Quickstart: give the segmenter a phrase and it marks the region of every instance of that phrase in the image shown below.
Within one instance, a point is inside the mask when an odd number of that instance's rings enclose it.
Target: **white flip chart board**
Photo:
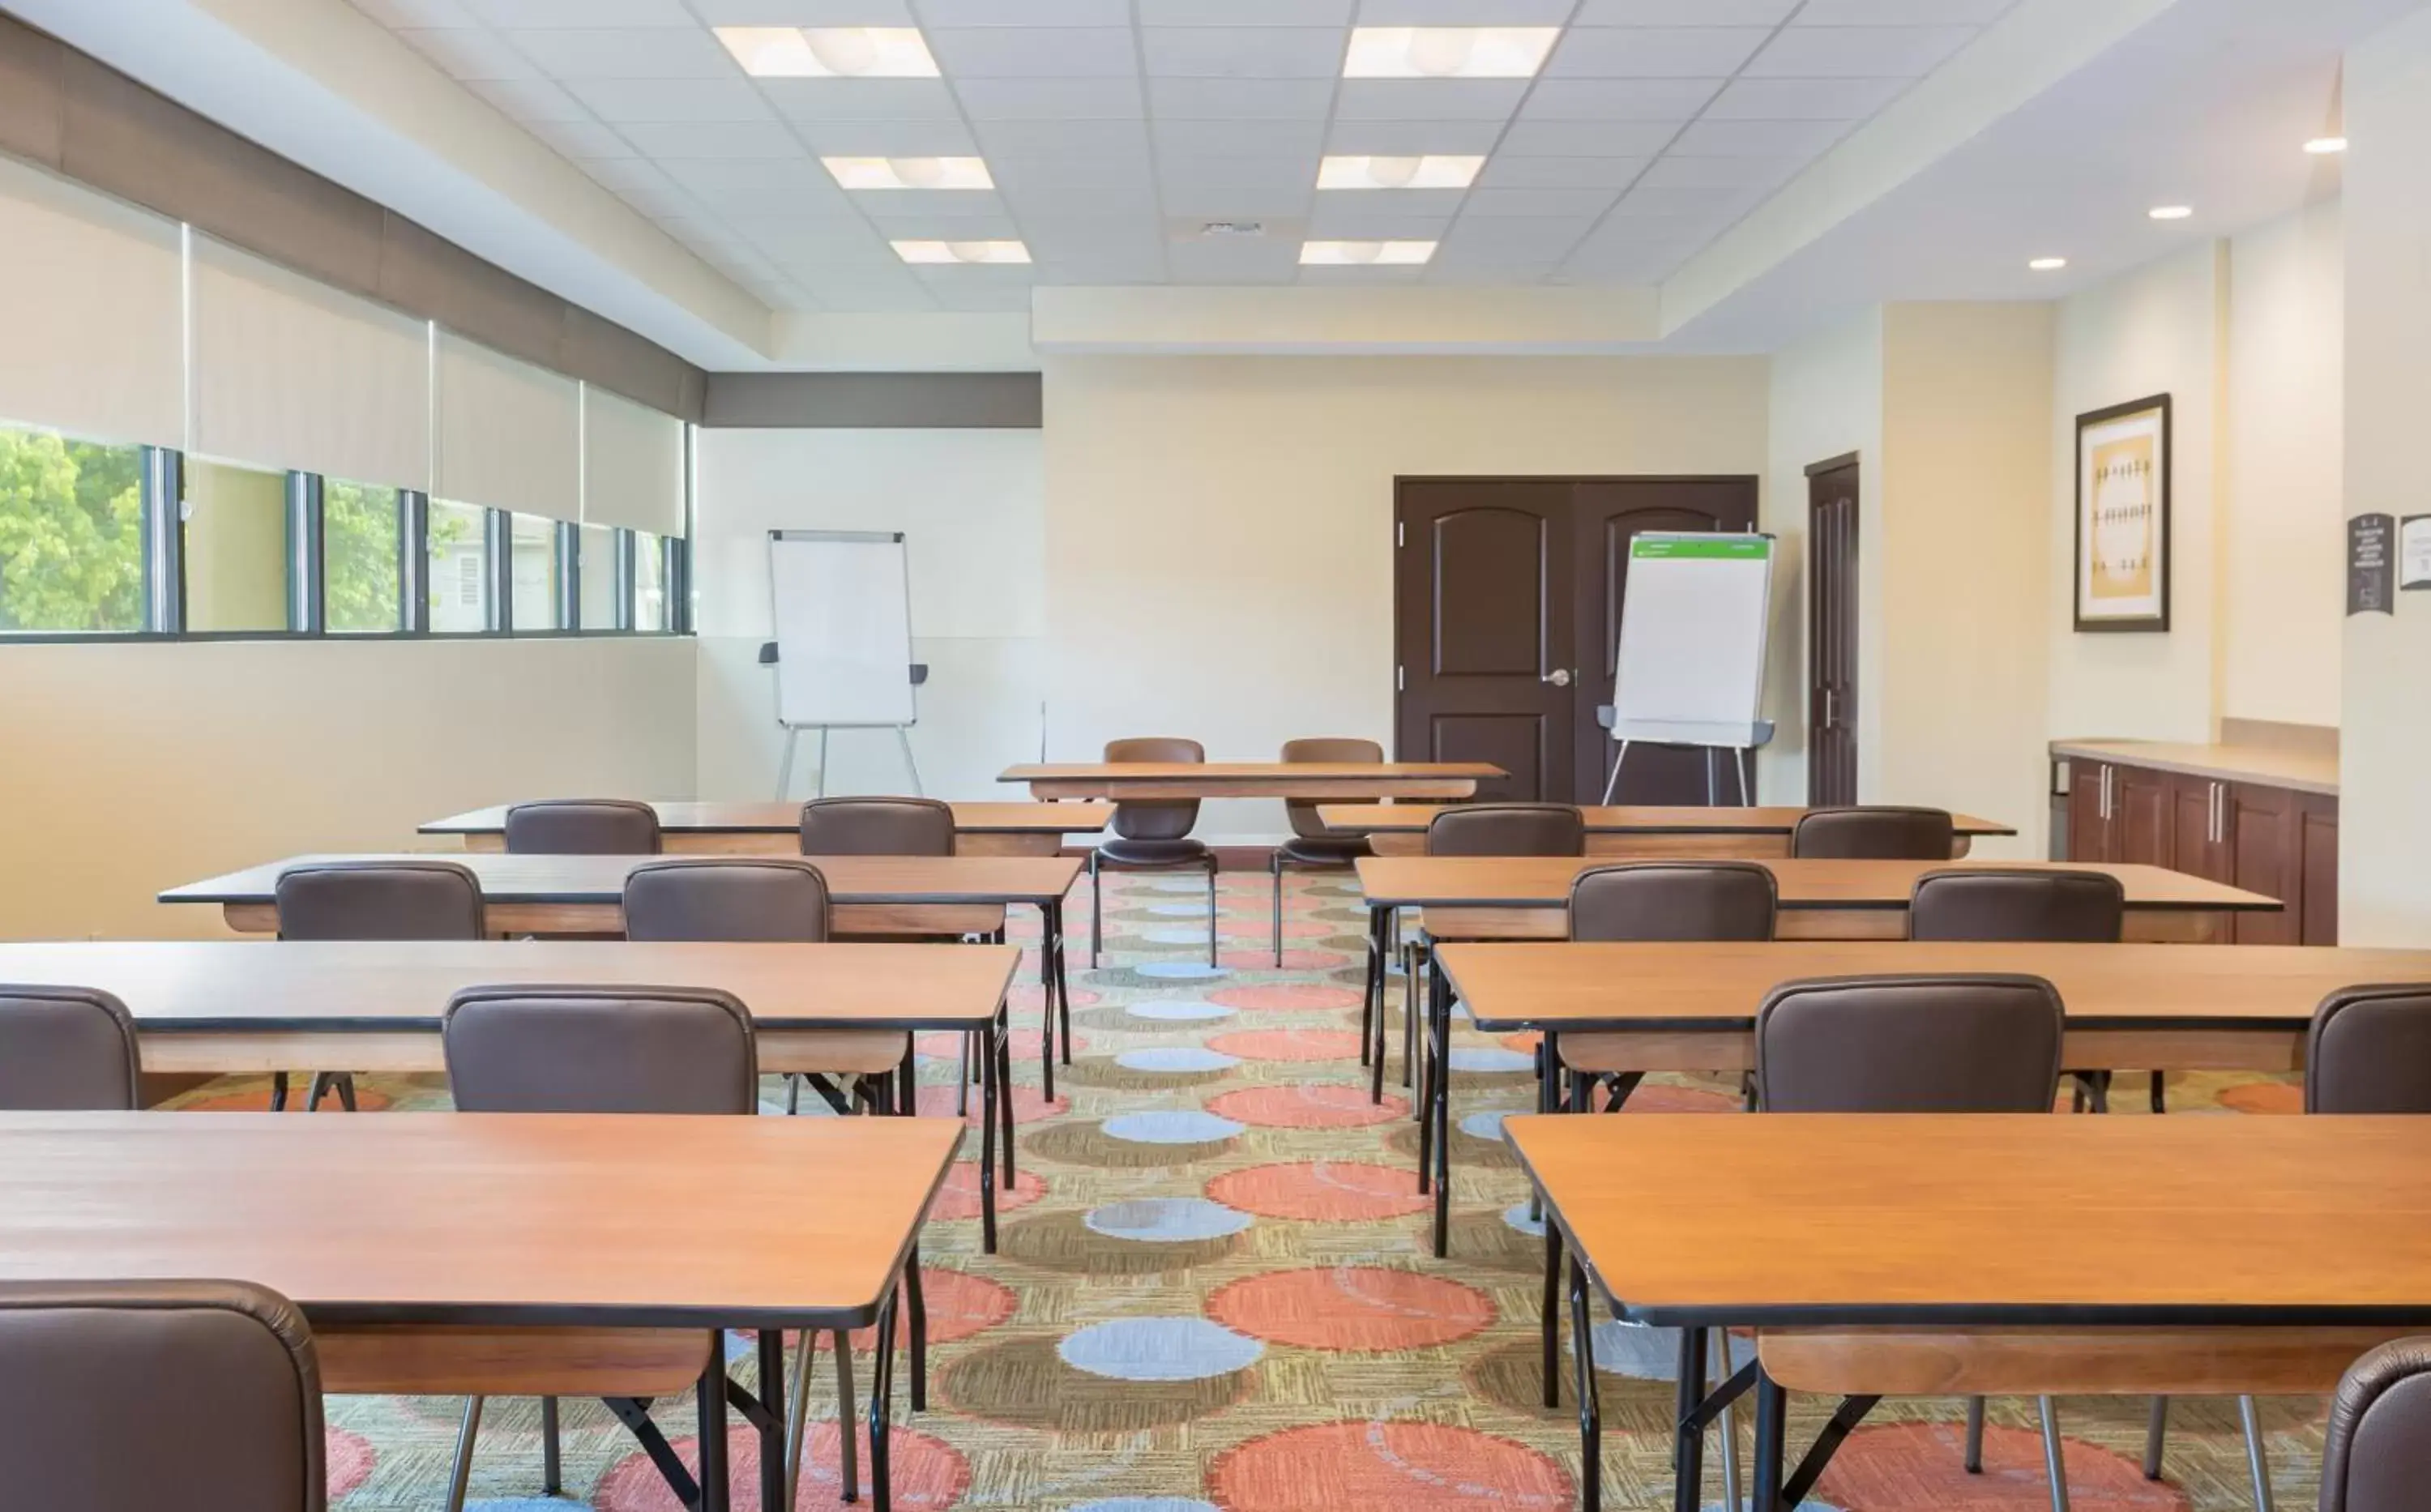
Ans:
[[[1762,534],[1646,532],[1633,538],[1618,653],[1612,732],[1616,740],[1742,748],[1759,746],[1773,539]]]
[[[900,532],[771,531],[769,543],[779,723],[792,728],[911,725],[915,717],[906,548]]]

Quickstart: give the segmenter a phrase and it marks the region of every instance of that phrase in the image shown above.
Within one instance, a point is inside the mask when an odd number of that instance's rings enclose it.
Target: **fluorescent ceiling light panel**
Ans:
[[[828,157],[820,160],[842,188],[852,191],[923,190],[985,191],[995,187],[983,160],[976,157],[901,157],[896,158]]]
[[[1482,156],[1328,156],[1322,160],[1316,187],[1320,190],[1453,189],[1467,188],[1480,173],[1484,160]]]
[[[891,244],[903,262],[914,264],[1028,264],[1031,260],[1024,243],[1014,240],[954,241],[897,240]]]
[[[1531,78],[1538,72],[1561,33],[1559,27],[1481,26],[1473,27],[1413,26],[1354,26],[1342,73],[1349,78]]]
[[[760,77],[937,77],[941,74],[919,30],[914,27],[835,27],[726,26],[713,28],[719,41],[749,75]]]
[[[2194,213],[2190,206],[2160,206],[2148,210],[2148,218],[2157,221],[2172,221],[2189,218]]]
[[[1425,264],[1433,258],[1438,243],[1431,240],[1389,240],[1385,241],[1311,241],[1303,243],[1299,260],[1302,265],[1354,265],[1402,266]]]
[[[2344,135],[2318,137],[2304,143],[2304,151],[2310,155],[2322,156],[2339,154],[2347,150],[2348,143]]]
[[[2064,257],[2050,256],[2034,258],[2027,264],[2031,271],[2055,271],[2067,267],[2067,260]]]

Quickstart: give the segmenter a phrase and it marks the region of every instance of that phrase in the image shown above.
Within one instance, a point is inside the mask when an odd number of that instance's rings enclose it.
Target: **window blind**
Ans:
[[[634,529],[661,535],[682,535],[684,529],[683,422],[590,385],[583,389],[584,497],[583,519],[589,524]]]
[[[0,421],[51,428],[87,440],[177,446],[184,441],[182,255],[179,226],[13,161],[0,159]]]
[[[443,330],[438,335],[435,495],[447,499],[566,521],[579,518],[579,386],[573,380],[511,358]]]

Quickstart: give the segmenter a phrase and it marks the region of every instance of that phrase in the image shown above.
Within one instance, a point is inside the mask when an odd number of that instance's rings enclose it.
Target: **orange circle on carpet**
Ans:
[[[1013,1114],[1016,1125],[1036,1122],[1069,1112],[1069,1100],[1060,1097],[1050,1104],[1036,1087],[1016,1084],[1013,1090]],[[916,1112],[921,1117],[953,1117],[957,1092],[949,1078],[948,1083],[924,1084],[917,1090]],[[982,1100],[976,1086],[969,1092],[966,1122],[977,1127],[982,1109]]]
[[[1625,1114],[1720,1114],[1737,1112],[1741,1106],[1737,1100],[1710,1090],[1662,1084],[1641,1084],[1631,1095],[1620,1111]]]
[[[914,1042],[916,1053],[928,1060],[959,1062],[968,1036],[949,1032],[930,1032],[917,1035]],[[1008,1051],[1017,1067],[1026,1063],[1034,1063],[1041,1055],[1044,1043],[1043,1031],[1015,1029],[1008,1035]],[[1072,1048],[1076,1055],[1087,1051],[1089,1041],[1076,1035]],[[1059,1052],[1061,1048],[1061,1036],[1059,1032]]]
[[[1359,1033],[1347,1030],[1286,1029],[1238,1031],[1214,1036],[1206,1042],[1210,1049],[1247,1060],[1269,1062],[1300,1062],[1344,1060],[1356,1057],[1362,1046]]]
[[[957,1504],[968,1487],[972,1471],[966,1460],[947,1444],[925,1434],[895,1426],[890,1432],[892,1504],[908,1512],[939,1512]],[[645,1453],[636,1451],[612,1467],[596,1485],[592,1504],[600,1512],[679,1512],[680,1504]],[[840,1499],[840,1436],[832,1420],[809,1425],[803,1449],[796,1512],[828,1512],[848,1505]],[[761,1512],[758,1476],[759,1435],[747,1427],[735,1427],[729,1432],[729,1501],[733,1512]],[[864,1420],[858,1425],[859,1507],[871,1504],[868,1431]],[[675,1439],[672,1447],[683,1463],[697,1473],[697,1438]]]
[[[977,1219],[981,1214],[977,1161],[957,1161],[949,1169],[930,1210],[930,1218],[940,1220]],[[999,1181],[997,1205],[999,1217],[1040,1201],[1047,1189],[1042,1178],[1023,1168],[1009,1191]]]
[[[1272,1342],[1330,1351],[1372,1352],[1438,1346],[1475,1335],[1492,1323],[1496,1315],[1491,1300],[1472,1287],[1445,1279],[1379,1267],[1326,1267],[1246,1277],[1218,1288],[1206,1302],[1207,1315],[1237,1332]]]
[[[1209,1112],[1252,1126],[1282,1128],[1327,1128],[1366,1126],[1392,1121],[1408,1116],[1408,1101],[1389,1094],[1382,1104],[1371,1102],[1366,1087],[1336,1084],[1301,1084],[1244,1088],[1223,1093],[1209,1100],[1205,1105]]]
[[[269,1112],[269,1093],[266,1085],[260,1090],[219,1095],[177,1105],[176,1112]],[[358,1078],[358,1110],[363,1112],[387,1111],[394,1100],[387,1094],[365,1084]],[[310,1079],[310,1075],[293,1077],[285,1112],[299,1113],[307,1111]],[[325,1095],[321,1106],[323,1113],[343,1113],[344,1106],[334,1090]]]
[[[377,1453],[362,1435],[328,1426],[325,1431],[325,1467],[328,1499],[334,1501],[355,1491],[368,1480],[377,1463]]]
[[[1567,1509],[1576,1496],[1570,1475],[1548,1455],[1505,1438],[1457,1426],[1419,1423],[1348,1422],[1292,1429],[1249,1441],[1220,1454],[1208,1473],[1212,1498],[1229,1512],[1304,1512],[1309,1507],[1393,1508],[1397,1512],[1436,1512],[1490,1505],[1504,1509]]]
[[[984,1278],[959,1271],[923,1266],[921,1270],[930,1342],[946,1343],[971,1337],[1007,1321],[1015,1310],[1018,1299],[1009,1287]],[[897,1308],[897,1338],[899,1347],[908,1348],[911,1337],[908,1301]],[[851,1337],[856,1350],[866,1350],[876,1342],[875,1326],[853,1331]],[[832,1333],[823,1330],[814,1336],[813,1352],[832,1349]],[[793,1336],[788,1336],[788,1350],[793,1347]]]
[[[1363,1000],[1360,992],[1345,987],[1314,983],[1279,983],[1275,984],[1221,988],[1205,994],[1206,1000],[1235,1009],[1289,1011],[1359,1007]]]
[[[1218,921],[1218,935],[1225,940],[1250,940],[1266,942],[1271,947],[1273,929],[1271,918],[1226,916]],[[1287,918],[1283,924],[1283,934],[1287,939],[1324,938],[1339,932],[1338,927],[1321,920]]]
[[[1857,1512],[1987,1512],[2047,1505],[2049,1494],[2039,1434],[1995,1425],[1987,1426],[1982,1473],[1970,1474],[1963,1466],[1964,1424],[1952,1421],[1862,1427],[1842,1445],[1816,1488],[1817,1499]],[[2184,1492],[2168,1483],[2145,1481],[2139,1464],[2103,1448],[2062,1436],[2062,1452],[2071,1504],[2080,1512],[2185,1512],[2191,1504]]]
[[[1224,1173],[1210,1180],[1205,1187],[1208,1197],[1241,1211],[1267,1218],[1326,1221],[1367,1220],[1425,1211],[1432,1200],[1417,1193],[1416,1171],[1368,1163],[1318,1161],[1262,1166]]]
[[[2302,1114],[2304,1106],[2303,1089],[2299,1086],[2278,1082],[2257,1082],[2239,1084],[2223,1089],[2217,1095],[2217,1101],[2222,1106],[2243,1114],[2271,1115],[2288,1115]]]

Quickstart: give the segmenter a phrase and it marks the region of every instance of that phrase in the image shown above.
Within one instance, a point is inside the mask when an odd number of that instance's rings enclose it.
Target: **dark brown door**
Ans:
[[[1576,791],[1572,689],[1578,665],[1573,657],[1571,487],[1568,480],[1406,479],[1397,486],[1396,637],[1399,670],[1397,748],[1402,760],[1490,761],[1511,774],[1508,781],[1481,784],[1479,798],[1569,801]]]
[[[2070,764],[2070,786],[2065,860],[2076,862],[2102,863],[2111,860],[2107,796],[2107,768],[2101,764],[2072,759]]]
[[[2172,867],[2175,861],[2174,834],[2176,789],[2171,774],[2130,766],[2113,767],[2114,862]]]
[[[1752,531],[1756,529],[1757,485],[1752,478],[1671,479],[1580,479],[1574,491],[1578,678],[1571,690],[1576,745],[1574,802],[1601,802],[1617,748],[1595,714],[1614,697],[1618,632],[1626,592],[1630,539],[1647,531]],[[1735,805],[1754,800],[1739,795],[1730,755],[1694,748],[1634,744],[1612,801],[1622,804]]]
[[[1809,567],[1808,705],[1807,802],[1813,806],[1851,804],[1857,800],[1857,746],[1856,737],[1858,461],[1853,456],[1809,468],[1810,512],[1806,546]]]

